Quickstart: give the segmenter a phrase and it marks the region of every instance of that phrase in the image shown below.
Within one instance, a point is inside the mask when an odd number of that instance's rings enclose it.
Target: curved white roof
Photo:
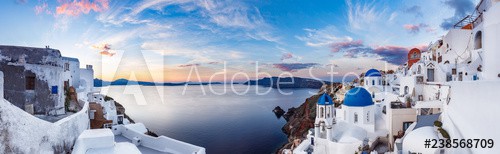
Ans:
[[[402,149],[403,149],[402,153],[406,153],[410,152],[415,153],[413,152],[420,153],[435,153],[440,149],[436,148],[425,148],[425,141],[428,139],[438,139],[437,133],[434,129],[434,127],[429,126],[425,126],[412,131],[408,134],[407,134],[403,140],[403,145]]]

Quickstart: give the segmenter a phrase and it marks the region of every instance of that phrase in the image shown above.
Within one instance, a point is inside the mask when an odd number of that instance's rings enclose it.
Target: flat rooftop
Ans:
[[[159,151],[145,147],[140,145],[141,146],[137,146],[137,147],[141,153],[146,154],[170,154],[168,153]],[[125,137],[121,135],[115,135],[115,142],[119,143],[122,142],[127,142],[132,143],[132,141]]]

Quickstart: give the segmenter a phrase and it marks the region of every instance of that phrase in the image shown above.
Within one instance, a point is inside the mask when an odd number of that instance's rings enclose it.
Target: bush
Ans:
[[[443,137],[449,139],[450,137],[446,130],[444,130],[444,129],[440,127],[439,129],[438,127],[438,131],[442,134]]]
[[[442,127],[442,122],[438,121],[435,121],[434,124],[434,126],[441,127]]]
[[[113,98],[106,95],[105,95],[104,99],[105,101],[114,100]]]

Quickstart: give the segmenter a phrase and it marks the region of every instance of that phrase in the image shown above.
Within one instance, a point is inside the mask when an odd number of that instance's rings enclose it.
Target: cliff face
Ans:
[[[322,93],[326,91],[332,97],[339,88],[341,88],[341,84],[333,84],[323,85],[319,90],[318,94],[312,96],[306,99],[304,103],[297,108],[289,110],[289,112],[291,111],[294,113],[285,113],[290,114],[288,118],[289,118],[286,124],[282,128],[283,132],[288,135],[289,143],[285,144],[282,148],[277,151],[279,154],[284,149],[290,148],[293,140],[298,139],[302,139],[306,137],[308,130],[314,127],[314,123],[316,114],[316,104],[318,100]],[[337,106],[339,102],[335,102],[335,106]]]

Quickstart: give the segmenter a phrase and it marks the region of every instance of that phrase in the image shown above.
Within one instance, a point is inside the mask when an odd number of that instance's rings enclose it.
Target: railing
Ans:
[[[453,27],[456,28],[461,28],[473,22],[474,21],[471,15],[468,15],[462,19],[455,24],[454,25]]]
[[[484,0],[481,0],[475,8],[474,12],[470,15],[468,15],[461,20],[456,23],[453,27],[454,28],[463,28],[463,27],[468,25],[471,24],[471,27],[469,28],[473,28],[475,27],[483,21],[482,15],[485,10],[479,10],[484,8],[485,9],[489,6],[488,0],[485,4],[484,2],[483,4]],[[486,6],[483,6],[484,5]]]

